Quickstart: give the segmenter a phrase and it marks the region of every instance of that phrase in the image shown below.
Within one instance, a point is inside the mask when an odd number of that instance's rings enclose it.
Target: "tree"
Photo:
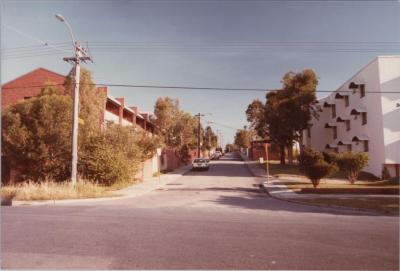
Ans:
[[[180,109],[178,100],[174,100],[168,97],[162,97],[157,100],[155,104],[154,111],[156,118],[155,123],[157,127],[157,132],[166,146],[178,149],[180,149],[182,161],[186,162],[190,149],[197,148],[198,128],[198,122],[197,118]],[[204,131],[202,127],[200,127],[200,131],[201,137],[204,137]]]
[[[204,137],[204,143],[203,145],[205,149],[210,150],[213,148],[216,148],[218,144],[218,136],[215,134],[210,126],[208,126],[205,128]]]
[[[72,104],[71,96],[61,95],[59,90],[55,87],[48,86],[43,88],[38,96],[23,101],[7,108],[2,117],[2,152],[6,156],[12,167],[17,169],[20,173],[19,180],[31,180],[37,182],[47,179],[51,179],[57,181],[62,181],[68,179],[70,172],[71,148]],[[47,84],[51,85],[51,81]]]
[[[326,162],[323,155],[319,152],[311,148],[307,148],[301,153],[299,158],[300,162],[300,169],[306,176],[306,177],[310,179],[315,189],[319,184],[321,179],[328,176],[338,170],[335,164]]]
[[[238,146],[240,148],[249,148],[251,145],[252,135],[253,135],[252,131],[245,129],[241,129],[236,132],[234,140],[234,144]]]
[[[302,130],[306,129],[312,115],[317,115],[313,107],[316,101],[315,91],[318,81],[314,71],[307,69],[300,73],[289,72],[282,78],[283,86],[282,90],[272,91],[266,95],[267,100],[265,108],[265,120],[271,140],[277,144],[281,150],[281,164],[285,164],[285,146],[288,150],[290,161],[292,146],[295,141],[301,141]]]
[[[160,135],[164,140],[166,145],[170,146],[174,146],[176,141],[174,137],[173,130],[176,124],[178,115],[180,115],[179,100],[174,100],[169,97],[161,97],[157,99],[154,108],[154,113],[156,117],[155,122],[156,129],[156,133]]]
[[[250,123],[250,128],[256,131],[257,135],[262,138],[266,137],[268,133],[267,134],[268,129],[267,124],[265,118],[265,104],[262,103],[259,99],[255,99],[252,103],[248,105],[246,112],[247,121]]]
[[[339,154],[338,155],[336,162],[341,171],[343,171],[346,175],[347,179],[349,180],[351,184],[354,184],[357,179],[359,173],[364,167],[368,165],[369,158],[367,153],[359,152],[354,152],[348,151],[350,152],[343,152]]]
[[[95,85],[93,81],[91,72],[83,67],[80,73],[79,103],[79,117],[81,121],[79,127],[79,133],[80,149],[84,143],[85,145],[85,140],[92,133],[98,132],[101,126],[101,118],[104,113],[106,100],[106,94],[98,90]],[[74,69],[72,69],[66,79],[65,84],[66,93],[73,97],[74,89],[74,84],[73,77]]]

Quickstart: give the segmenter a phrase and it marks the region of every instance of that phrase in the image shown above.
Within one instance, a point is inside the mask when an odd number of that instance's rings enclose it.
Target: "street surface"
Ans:
[[[382,269],[399,270],[399,217],[368,214],[294,204],[272,198],[259,190],[258,184],[262,181],[251,176],[245,165],[231,154],[219,161],[213,161],[209,171],[191,172],[161,188],[138,197],[129,199],[120,199],[98,203],[79,203],[62,206],[25,206],[1,208],[1,268],[27,268],[52,269],[56,268],[105,269],[350,269],[375,270]]]

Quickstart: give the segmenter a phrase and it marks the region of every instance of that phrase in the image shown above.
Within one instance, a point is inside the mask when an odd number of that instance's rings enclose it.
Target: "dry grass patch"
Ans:
[[[86,181],[79,181],[75,186],[68,182],[59,183],[53,182],[33,183],[31,182],[23,183],[11,186],[1,186],[1,195],[2,199],[11,196],[9,195],[14,195],[13,200],[24,200],[28,201],[35,200],[49,200],[72,199],[92,198],[103,197],[108,197],[117,196],[110,189],[110,188]]]

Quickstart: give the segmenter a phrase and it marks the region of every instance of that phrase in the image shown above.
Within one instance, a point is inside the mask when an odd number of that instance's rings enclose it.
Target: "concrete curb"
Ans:
[[[160,180],[156,177],[145,180],[141,183],[132,185],[126,188],[119,190],[113,192],[117,195],[113,197],[94,198],[78,199],[52,200],[36,201],[12,201],[12,206],[45,206],[64,205],[82,203],[90,203],[110,201],[114,200],[127,199],[137,197],[162,187],[178,178],[182,177],[189,172],[191,168],[189,164],[180,168],[174,171],[161,176]]]
[[[352,211],[360,212],[366,214],[378,215],[395,216],[399,216],[399,214],[392,213],[390,212],[386,212],[372,211],[359,208],[348,207],[333,205],[326,205],[307,203],[293,199],[286,198],[275,195],[268,190],[268,187],[266,187],[263,181],[260,185],[259,183],[260,188],[267,194],[271,197],[275,199],[288,202],[302,205],[307,206],[326,208],[337,210],[341,210]],[[266,176],[265,175],[261,175],[254,172],[247,162],[248,161],[249,161],[246,156],[245,158],[244,155],[240,153],[240,155],[245,164],[247,169],[251,174],[254,177],[262,178],[266,178]]]

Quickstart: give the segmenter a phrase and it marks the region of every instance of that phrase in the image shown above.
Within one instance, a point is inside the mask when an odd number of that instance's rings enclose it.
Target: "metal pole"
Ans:
[[[74,84],[73,115],[72,138],[72,159],[71,180],[71,184],[75,185],[77,181],[77,172],[78,150],[78,139],[79,107],[79,95],[80,73],[80,64],[79,57],[80,53],[78,50],[75,55],[77,55],[75,65]],[[75,50],[77,50],[76,48],[75,46]]]
[[[198,147],[198,153],[197,157],[200,158],[200,135],[201,123],[200,121],[201,115],[200,113],[196,116],[198,116],[198,143],[197,141],[198,145],[197,143]]]
[[[268,147],[268,143],[266,143],[266,169],[267,179],[267,183],[269,183],[269,162]]]

